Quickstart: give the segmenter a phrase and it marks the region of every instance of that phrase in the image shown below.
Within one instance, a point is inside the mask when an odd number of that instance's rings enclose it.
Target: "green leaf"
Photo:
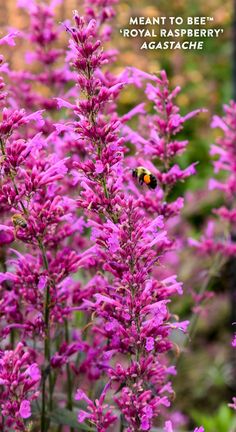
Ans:
[[[221,405],[216,412],[211,414],[201,413],[198,411],[194,410],[191,412],[192,416],[195,421],[197,425],[202,425],[206,432],[216,432],[214,431],[220,432],[231,431],[231,432],[235,431],[235,416],[234,411],[230,409],[227,405]]]
[[[219,409],[218,414],[218,419],[217,417],[219,430],[224,432],[226,424],[227,426],[228,424],[228,431],[232,421],[232,412],[226,405],[222,405]]]
[[[56,424],[62,425],[66,425],[75,429],[76,430],[94,432],[96,430],[89,426],[84,423],[78,423],[77,417],[77,413],[62,408],[58,408],[49,414],[51,421]]]
[[[82,328],[85,324],[85,315],[83,311],[76,311],[75,314],[75,321],[76,327]]]

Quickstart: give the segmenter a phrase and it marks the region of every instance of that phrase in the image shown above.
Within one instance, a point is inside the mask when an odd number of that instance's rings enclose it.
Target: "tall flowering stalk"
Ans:
[[[122,122],[126,122],[130,116],[137,115],[139,120],[138,130],[134,130],[127,124],[122,125],[122,134],[135,148],[134,154],[128,155],[129,164],[134,168],[138,165],[148,168],[155,176],[157,180],[156,194],[144,187],[140,188],[129,182],[129,186],[143,208],[149,214],[157,213],[164,217],[169,236],[173,243],[173,248],[162,258],[162,266],[155,269],[155,278],[161,278],[171,276],[174,270],[178,275],[181,268],[181,254],[187,248],[188,234],[186,228],[186,222],[182,214],[184,203],[184,196],[178,196],[173,200],[173,193],[180,182],[184,182],[196,172],[197,163],[193,163],[185,168],[181,167],[181,155],[186,152],[189,142],[178,135],[184,132],[185,123],[200,114],[205,112],[205,109],[197,109],[185,115],[181,114],[180,109],[176,103],[176,98],[181,90],[179,86],[171,90],[165,70],[161,71],[159,76],[151,75],[131,67],[129,81],[137,87],[144,87],[147,98],[152,104],[153,114],[149,114],[146,104],[141,104],[122,118]],[[189,289],[193,294],[194,298],[198,297],[193,289],[191,280]],[[186,334],[185,341],[190,339]],[[192,324],[189,331],[191,333]]]
[[[211,146],[210,154],[214,158],[213,162],[215,177],[210,180],[209,185],[209,190],[217,189],[224,194],[225,204],[219,208],[214,209],[213,213],[219,217],[223,224],[222,232],[217,234],[217,219],[212,219],[207,226],[207,228],[199,241],[193,240],[190,242],[203,253],[209,254],[214,253],[218,253],[228,257],[236,255],[236,247],[232,237],[234,237],[236,216],[235,204],[236,190],[236,154],[235,149],[236,127],[236,105],[233,101],[228,105],[224,105],[224,115],[221,119],[219,116],[214,116],[211,124],[212,128],[217,128],[221,130],[222,134],[217,140],[217,142]],[[221,173],[221,178],[216,177]]]
[[[37,129],[43,128],[44,123],[41,110],[27,115],[24,109],[13,109],[4,107],[0,124],[1,178],[0,207],[2,219],[0,227],[0,240],[5,250],[3,271],[0,275],[0,286],[2,297],[0,304],[1,321],[1,338],[7,346],[9,343],[8,336],[10,332],[12,351],[15,345],[15,338],[33,341],[35,349],[32,350],[36,360],[42,367],[41,392],[42,396],[41,409],[41,432],[48,431],[50,423],[49,414],[53,409],[54,401],[53,394],[58,375],[57,368],[62,367],[68,362],[69,357],[82,348],[80,343],[70,344],[65,333],[64,361],[55,361],[58,342],[54,344],[52,340],[57,334],[58,327],[63,327],[71,315],[74,298],[78,289],[72,282],[68,287],[68,276],[80,267],[85,256],[74,251],[68,239],[77,234],[77,242],[83,229],[83,221],[76,218],[76,204],[74,200],[64,195],[62,188],[58,182],[64,178],[67,172],[66,159],[59,160],[57,155],[50,153],[50,135],[48,140],[42,139],[42,133],[34,134],[33,122],[37,122]],[[4,413],[7,417],[3,424],[14,423],[12,417],[12,408],[8,410],[4,409]],[[20,409],[19,413],[27,411],[29,415],[21,418],[27,418],[31,415],[28,398]],[[13,251],[5,248],[15,241],[19,250]],[[25,430],[25,425],[18,420],[15,431]],[[25,125],[30,132],[31,138],[27,139],[24,134]],[[6,393],[5,389],[1,394],[3,406]],[[27,387],[23,387],[21,397],[27,394]],[[13,254],[17,255],[15,259],[11,259]],[[15,408],[18,416],[18,404]],[[6,385],[2,380],[1,385]]]
[[[49,272],[49,266],[45,246],[45,230],[47,226],[48,218],[53,225],[60,216],[57,209],[57,205],[48,202],[38,201],[39,195],[44,187],[55,179],[62,177],[59,173],[61,168],[63,172],[63,163],[48,167],[45,172],[41,171],[41,167],[34,166],[34,171],[28,171],[22,166],[27,158],[35,152],[34,156],[37,157],[37,139],[26,142],[22,139],[16,138],[13,134],[14,130],[21,125],[28,124],[31,118],[40,119],[41,112],[34,115],[26,116],[24,111],[16,111],[12,113],[7,110],[3,110],[3,120],[1,124],[1,155],[3,160],[2,165],[2,185],[1,200],[4,210],[12,211],[12,221],[15,232],[15,236],[19,239],[27,243],[36,244],[41,252],[42,256],[43,265],[45,272]],[[43,319],[38,321],[39,317],[35,316],[32,323],[39,331],[39,326],[44,327],[45,333],[45,345],[44,349],[45,361],[50,362],[50,319],[49,310],[51,298],[50,291],[51,282],[46,279],[45,288],[44,306],[40,304],[42,311],[44,308]],[[42,402],[43,418],[45,414],[45,373],[43,376],[43,398]],[[8,280],[15,282],[15,276],[6,273],[1,277],[1,282]],[[35,298],[32,298],[30,302],[33,305]],[[24,323],[23,328],[25,327],[26,323]]]
[[[218,247],[225,255],[235,255],[236,252],[234,242],[236,215],[236,208],[235,210],[236,202],[236,152],[235,146],[236,128],[236,103],[232,101],[229,105],[224,105],[224,116],[221,118],[217,116],[213,116],[212,127],[215,128],[220,128],[223,134],[217,141],[216,145],[212,145],[210,155],[217,158],[213,161],[215,174],[222,172],[226,174],[226,178],[222,180],[211,179],[209,185],[209,190],[218,189],[224,193],[226,205],[215,210],[214,213],[218,215],[222,221],[227,223],[231,237],[227,239],[225,245],[221,242],[218,243]]]
[[[206,292],[210,281],[212,277],[219,273],[224,265],[228,262],[228,285],[230,292],[232,312],[232,316],[235,316],[235,261],[236,247],[235,242],[236,224],[236,160],[236,149],[235,145],[236,133],[236,104],[233,100],[229,105],[224,105],[224,115],[221,117],[217,116],[213,116],[211,127],[216,128],[220,130],[220,135],[217,139],[216,144],[211,145],[210,154],[213,159],[214,172],[215,177],[209,180],[209,190],[216,190],[220,191],[225,203],[218,208],[213,209],[211,217],[208,221],[205,229],[199,239],[190,239],[190,244],[197,249],[200,255],[208,258],[208,277],[197,298],[197,305],[196,309],[200,310],[200,305],[204,299],[210,296],[210,292]],[[228,405],[235,409],[235,398],[233,398],[233,403]],[[232,346],[235,347],[235,336],[232,342]]]
[[[114,32],[113,30],[113,26],[115,23],[116,11],[114,6],[117,2],[117,0],[97,0],[89,1],[85,0],[84,5],[84,18],[87,23],[92,20],[94,20],[96,24],[96,28],[94,30],[94,37],[101,41],[103,45],[103,51],[106,45],[111,39]],[[100,70],[100,78],[104,85],[108,87],[113,85],[117,83],[117,78],[108,68],[104,71]],[[118,51],[113,48],[108,47],[105,51],[106,56],[110,66],[117,59]],[[117,105],[114,100],[107,105],[107,109],[110,113],[116,111]]]
[[[65,161],[52,161],[49,157],[41,158],[38,165],[36,161],[39,157],[40,152],[31,143],[17,140],[12,137],[1,143],[2,154],[4,158],[3,168],[4,178],[1,200],[6,209],[11,212],[13,225],[2,225],[2,230],[7,233],[13,233],[12,242],[15,238],[19,241],[31,246],[30,253],[24,256],[18,252],[17,259],[11,262],[14,267],[11,272],[6,272],[0,275],[0,281],[5,287],[4,302],[1,306],[5,309],[4,317],[7,322],[2,329],[2,337],[6,336],[11,331],[17,330],[23,337],[32,338],[40,348],[42,339],[44,341],[43,358],[41,431],[47,431],[49,426],[47,412],[53,409],[53,391],[56,379],[56,369],[51,369],[55,347],[52,347],[51,337],[56,333],[58,323],[63,325],[70,315],[73,302],[73,295],[68,288],[65,292],[64,284],[69,275],[77,270],[80,265],[81,256],[66,245],[66,239],[78,230],[78,225],[73,222],[73,200],[60,196],[57,192],[55,182],[63,177],[66,172]],[[17,313],[11,313],[8,306],[10,301]],[[54,197],[51,197],[49,185],[54,185]],[[74,353],[81,347],[76,345]],[[62,249],[58,250],[59,240]],[[68,352],[67,358],[73,353]],[[34,145],[38,144],[35,138]],[[49,382],[49,386],[47,390],[47,382]],[[5,290],[9,286],[9,291]]]
[[[217,139],[217,143],[211,147],[211,155],[216,159],[213,161],[215,174],[224,173],[223,180],[211,179],[209,186],[210,189],[218,189],[223,192],[224,196],[225,205],[213,211],[218,216],[219,220],[225,228],[223,235],[220,239],[213,239],[213,243],[211,247],[212,251],[224,256],[226,259],[230,259],[231,266],[229,278],[231,278],[230,284],[232,309],[232,316],[235,317],[235,265],[236,247],[235,243],[236,227],[235,223],[236,221],[236,148],[235,144],[236,134],[236,104],[233,100],[229,105],[224,105],[224,114],[222,118],[214,115],[211,126],[214,128],[219,128],[223,134]],[[230,406],[236,409],[235,398]],[[231,344],[235,349],[235,335]],[[204,250],[204,240],[201,246]]]
[[[182,182],[195,173],[196,162],[182,170],[177,158],[185,152],[189,142],[185,138],[184,140],[178,139],[178,134],[183,131],[185,122],[206,110],[202,109],[195,110],[185,115],[181,115],[180,110],[174,100],[181,90],[179,86],[171,91],[165,70],[160,72],[160,77],[145,73],[135,68],[130,68],[130,73],[129,82],[133,83],[137,87],[144,87],[147,98],[153,105],[154,114],[149,114],[144,103],[134,109],[122,118],[122,122],[129,120],[133,115],[138,115],[139,121],[139,125],[138,130],[132,130],[131,126],[125,125],[122,128],[122,133],[126,140],[130,142],[135,148],[135,154],[129,157],[131,166],[135,168],[138,165],[142,165],[149,169],[156,176],[158,185],[157,189],[158,199],[155,199],[152,192],[147,190],[137,191],[132,187],[133,191],[139,196],[140,204],[151,212],[157,212],[164,215],[167,219],[179,214],[184,202],[183,198],[179,197],[175,200],[171,202],[169,196],[172,190],[178,182]]]
[[[123,141],[118,134],[121,129],[121,122],[117,120],[117,116],[106,116],[106,107],[117,95],[126,82],[121,82],[106,88],[100,78],[100,69],[108,60],[100,47],[100,42],[95,40],[96,24],[92,19],[88,24],[75,12],[75,27],[67,29],[71,36],[71,45],[74,55],[74,66],[78,73],[77,82],[84,99],[77,102],[73,109],[80,119],[75,125],[75,129],[89,156],[89,160],[75,163],[74,167],[78,170],[78,183],[81,189],[77,202],[79,207],[85,209],[92,232],[91,239],[96,243],[95,252],[98,260],[101,277],[93,300],[84,300],[80,309],[91,312],[92,326],[91,336],[100,334],[102,347],[111,366],[101,365],[108,380],[108,385],[100,400],[94,404],[81,389],[75,398],[87,401],[90,412],[80,412],[79,422],[86,418],[96,425],[98,431],[105,431],[115,419],[104,405],[105,392],[113,390],[113,398],[121,412],[121,427],[129,431],[150,430],[154,419],[159,415],[162,406],[169,406],[170,402],[168,397],[173,392],[167,376],[175,371],[166,364],[164,353],[172,348],[170,333],[174,327],[186,331],[187,322],[181,323],[174,322],[167,307],[171,295],[182,293],[181,285],[173,275],[161,281],[154,278],[152,273],[162,257],[172,246],[164,227],[164,218],[160,210],[154,218],[148,215],[138,199],[127,191],[125,182],[131,174],[125,175],[123,158],[125,150]],[[175,168],[175,177],[182,178],[192,173],[193,169],[189,168],[189,173]],[[178,116],[178,128],[183,123]],[[158,92],[159,79],[156,83]]]
[[[190,244],[196,248],[200,254],[210,257],[210,262],[217,260],[219,269],[219,259],[221,263],[220,267],[231,258],[235,256],[236,251],[235,240],[235,216],[236,212],[235,208],[236,186],[236,173],[235,169],[236,165],[235,140],[236,134],[236,105],[233,101],[228,105],[224,105],[224,115],[222,118],[218,116],[214,116],[211,124],[212,128],[220,129],[221,135],[211,147],[210,153],[213,158],[213,162],[215,177],[209,180],[209,190],[219,190],[223,195],[225,205],[213,210],[213,214],[207,224],[205,229],[199,239],[190,239]]]
[[[25,428],[24,419],[31,417],[31,409],[30,402],[31,402],[39,397],[39,383],[41,378],[41,374],[37,364],[33,362],[34,356],[33,352],[26,352],[22,343],[18,343],[17,347],[13,350],[7,350],[3,352],[0,352],[0,384],[2,389],[0,393],[2,421],[1,430],[4,431],[6,427],[11,429],[23,431]]]
[[[54,115],[57,109],[57,103],[55,97],[66,93],[67,89],[67,85],[73,76],[69,70],[67,63],[64,61],[65,51],[61,46],[60,36],[62,31],[60,25],[56,24],[55,9],[61,2],[60,0],[52,0],[49,4],[43,1],[38,2],[33,0],[29,2],[22,0],[18,0],[18,7],[26,11],[29,16],[29,22],[26,30],[21,33],[21,37],[27,41],[31,50],[25,54],[25,70],[16,71],[9,69],[8,74],[10,80],[9,84],[11,91],[9,101],[14,107],[19,106],[24,108],[28,111],[33,111],[39,109],[44,109],[47,113],[47,118],[42,131],[47,134],[53,130],[52,121]],[[37,66],[37,72],[33,71]],[[40,91],[37,89],[40,85]]]

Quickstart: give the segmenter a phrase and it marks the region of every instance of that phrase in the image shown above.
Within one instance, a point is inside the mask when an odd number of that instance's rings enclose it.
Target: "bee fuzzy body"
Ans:
[[[25,228],[27,227],[27,223],[23,216],[20,214],[14,214],[12,217],[12,221],[15,228]]]
[[[135,168],[132,172],[133,177],[138,179],[139,184],[141,185],[145,184],[151,189],[155,189],[157,186],[157,180],[155,176],[147,169],[144,167],[140,166],[140,167]]]

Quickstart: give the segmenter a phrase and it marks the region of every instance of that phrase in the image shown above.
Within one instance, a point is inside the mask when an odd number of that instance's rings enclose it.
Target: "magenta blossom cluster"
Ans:
[[[107,391],[109,387],[109,384],[107,384],[101,394],[99,398],[94,401],[88,398],[88,397],[82,390],[78,389],[76,393],[75,398],[78,402],[82,400],[86,402],[88,408],[88,412],[81,409],[78,416],[78,420],[81,424],[85,419],[89,419],[93,425],[95,425],[98,432],[105,432],[109,427],[112,424],[117,420],[116,416],[112,412],[111,407],[104,403]]]
[[[92,298],[85,298],[79,309],[91,314],[90,337],[100,337],[100,343],[103,348],[103,359],[97,351],[97,360],[101,371],[106,378],[112,396],[122,415],[123,426],[128,431],[150,430],[156,417],[160,414],[163,406],[168,408],[173,391],[168,377],[176,372],[168,363],[165,355],[173,346],[169,336],[174,328],[185,332],[189,322],[176,322],[169,312],[168,307],[171,295],[182,294],[182,287],[174,274],[164,279],[154,278],[155,270],[165,254],[174,246],[165,229],[165,216],[161,210],[161,199],[155,193],[155,201],[159,202],[159,210],[154,216],[140,205],[140,200],[127,189],[126,162],[129,163],[129,158],[124,160],[125,151],[124,140],[119,137],[119,133],[122,129],[122,120],[112,113],[107,118],[107,105],[116,98],[126,81],[117,81],[116,85],[105,86],[101,77],[100,68],[109,61],[106,52],[101,51],[100,42],[96,40],[96,23],[92,20],[87,23],[75,12],[75,27],[66,27],[71,36],[70,46],[73,54],[73,65],[77,72],[77,84],[85,97],[74,105],[62,100],[58,103],[72,109],[79,120],[74,122],[74,128],[79,140],[83,140],[84,147],[89,158],[74,163],[80,193],[77,203],[79,209],[83,209],[88,219],[87,225],[91,230],[91,239],[95,245],[93,251],[101,275]],[[112,416],[109,406],[104,405],[104,392],[98,402],[93,403],[80,388],[79,397],[88,403],[88,412],[79,411],[79,421],[86,419],[97,425],[99,431],[105,431],[111,423],[117,421],[116,416]],[[179,176],[173,176],[173,182],[184,178],[193,173],[193,166],[187,171],[175,168]],[[170,98],[170,105],[179,122],[175,124],[176,134],[183,122],[173,105]],[[162,90],[161,82],[165,79],[167,84],[166,76],[162,74],[161,80],[156,80],[156,93]],[[159,171],[158,179],[163,188],[169,181],[164,182],[164,175]],[[162,120],[160,115],[155,117],[156,124]]]
[[[25,431],[24,419],[31,417],[31,402],[39,397],[39,385],[41,378],[41,373],[38,366],[34,361],[34,353],[28,349],[26,350],[22,343],[18,343],[15,350],[6,350],[0,352],[0,402],[2,418],[2,431],[4,427],[12,429],[14,427],[14,431]]]
[[[211,127],[219,129],[220,135],[217,139],[215,144],[211,146],[210,154],[213,158],[214,174],[216,176],[209,181],[209,190],[219,190],[224,199],[224,205],[213,210],[213,217],[208,221],[204,231],[200,239],[195,239],[191,238],[189,241],[190,245],[197,249],[201,255],[207,256],[211,258],[212,268],[217,265],[220,267],[231,258],[235,256],[236,252],[235,235],[236,210],[235,206],[236,188],[236,153],[235,149],[236,129],[236,103],[232,100],[228,105],[224,105],[224,115],[221,117],[217,116],[213,116]],[[233,403],[228,405],[236,410],[235,398],[233,398]],[[236,347],[236,340],[234,335],[232,346]],[[206,297],[206,293],[203,293],[203,297]]]
[[[55,97],[66,92],[66,85],[73,77],[66,62],[62,59],[66,51],[59,47],[60,38],[63,28],[56,23],[55,9],[61,2],[61,0],[53,0],[48,4],[45,2],[18,0],[18,7],[26,11],[29,16],[29,24],[26,31],[21,32],[21,37],[27,41],[32,50],[25,54],[26,65],[25,70],[8,70],[9,84],[11,90],[9,100],[10,104],[15,108],[17,104],[29,111],[33,111],[40,108],[46,110],[48,115],[43,128],[39,129],[48,135],[53,129],[51,118],[57,108],[57,102]],[[38,72],[33,72],[32,65],[36,65]],[[40,85],[41,91],[39,92],[36,88]],[[35,127],[37,131],[37,125]]]
[[[12,31],[12,32],[8,34],[0,39],[0,46],[3,45],[15,46],[15,39],[18,35],[20,33],[16,31]],[[0,78],[0,104],[1,108],[4,106],[5,100],[8,94],[6,90],[6,85],[2,76]],[[4,61],[4,57],[0,54],[0,73],[2,74],[8,72],[8,64]]]
[[[76,201],[65,193],[67,187],[60,184],[68,171],[66,158],[61,158],[52,151],[56,138],[56,132],[45,137],[43,110],[27,112],[20,107],[7,106],[7,101],[5,97],[0,124],[0,180],[1,184],[0,199],[0,211],[1,215],[0,236],[1,249],[0,260],[1,267],[0,278],[0,290],[1,294],[0,309],[1,320],[0,335],[3,346],[14,350],[16,340],[23,340],[33,346],[32,351],[36,363],[42,365],[41,392],[41,432],[48,430],[50,423],[47,412],[53,408],[53,388],[52,383],[56,384],[57,374],[55,359],[56,351],[62,341],[60,333],[58,337],[58,325],[62,328],[63,339],[68,346],[59,352],[65,356],[60,368],[67,364],[67,376],[70,377],[71,369],[68,363],[70,358],[81,349],[81,344],[71,344],[71,331],[67,327],[67,320],[71,316],[75,302],[79,296],[80,287],[72,280],[71,275],[80,268],[89,264],[89,250],[77,252],[74,248],[74,244],[82,245],[81,237],[84,227],[83,217],[78,218]],[[2,415],[3,431],[12,418],[12,410],[19,411],[24,419],[31,416],[26,385],[21,390],[21,407],[16,404],[5,409]],[[65,398],[64,404],[69,405],[72,389]],[[52,347],[51,339],[57,335],[57,344]],[[5,383],[2,379],[1,391],[5,392]],[[55,365],[55,372],[50,370]],[[9,36],[10,43],[13,37]]]
[[[140,204],[151,212],[157,212],[164,215],[167,218],[178,215],[183,205],[183,197],[178,197],[173,203],[168,200],[169,195],[176,183],[182,182],[195,173],[196,162],[183,169],[179,166],[177,157],[181,155],[185,151],[188,144],[188,140],[181,140],[176,136],[183,130],[185,122],[200,113],[206,111],[199,109],[182,116],[178,107],[175,102],[176,97],[180,91],[180,86],[171,91],[165,70],[161,72],[159,77],[147,74],[135,68],[131,68],[130,73],[132,77],[128,79],[137,87],[143,86],[143,81],[145,84],[145,92],[148,100],[152,102],[154,111],[153,115],[148,114],[143,103],[130,113],[139,117],[140,130],[134,131],[127,125],[123,126],[122,131],[123,135],[127,141],[132,143],[135,147],[135,156],[130,156],[130,165],[134,168],[137,166],[143,166],[148,169],[155,175],[158,184],[157,191],[158,199],[153,197],[153,193],[144,190],[142,195],[140,191],[135,190],[133,185],[130,186],[135,193],[139,195]],[[128,121],[130,117],[124,116],[122,120]]]
[[[221,119],[219,116],[214,116],[211,124],[212,128],[216,128],[220,129],[221,134],[216,143],[211,146],[210,154],[214,159],[213,161],[215,178],[210,179],[209,186],[210,191],[216,189],[222,192],[224,197],[225,205],[215,209],[213,213],[219,217],[209,221],[204,233],[199,241],[191,239],[191,244],[200,250],[200,252],[206,254],[220,254],[228,257],[236,255],[236,246],[232,238],[234,236],[236,217],[235,201],[236,191],[236,155],[235,151],[236,125],[236,105],[233,101],[228,105],[224,105],[224,115]],[[217,225],[217,220],[221,220],[224,231],[220,232]]]
[[[153,419],[159,412],[162,405],[168,406],[169,402],[166,395],[172,392],[170,383],[167,382],[167,376],[175,371],[165,365],[163,354],[172,347],[169,336],[172,329],[179,328],[185,332],[188,322],[177,323],[172,320],[167,308],[170,294],[182,294],[181,284],[173,277],[159,282],[151,277],[152,270],[164,252],[171,246],[163,229],[163,222],[160,216],[152,221],[146,219],[143,213],[131,198],[126,202],[120,202],[120,215],[119,222],[115,223],[111,221],[102,224],[97,222],[92,223],[92,236],[97,242],[96,254],[101,256],[102,269],[113,276],[112,286],[108,281],[105,291],[94,295],[96,302],[85,301],[81,308],[93,311],[100,319],[94,325],[93,331],[102,335],[105,340],[109,341],[106,351],[108,358],[119,357],[123,354],[123,362],[128,355],[132,360],[128,364],[118,361],[115,366],[107,370],[114,388],[119,394],[114,399],[127,420],[130,432],[140,427],[144,430],[149,430]]]

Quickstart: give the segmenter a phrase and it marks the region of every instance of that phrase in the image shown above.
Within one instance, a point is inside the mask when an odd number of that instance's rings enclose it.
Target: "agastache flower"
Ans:
[[[159,199],[153,199],[152,193],[146,190],[139,191],[130,183],[130,188],[134,194],[138,196],[141,205],[151,212],[156,211],[168,218],[179,213],[182,203],[180,198],[172,203],[167,200],[172,189],[179,181],[183,182],[190,176],[194,175],[196,171],[196,163],[194,163],[184,169],[180,167],[176,160],[177,156],[181,155],[185,151],[188,144],[188,140],[179,140],[177,136],[183,129],[185,122],[205,110],[199,109],[182,116],[179,108],[175,103],[175,98],[180,91],[180,87],[171,90],[165,71],[161,71],[160,76],[154,76],[141,73],[137,68],[130,68],[130,79],[133,80],[135,85],[139,86],[147,80],[152,81],[147,83],[145,91],[148,99],[153,103],[155,114],[149,115],[143,104],[136,113],[140,120],[140,130],[133,131],[128,125],[124,125],[122,129],[123,136],[134,145],[136,150],[135,157],[129,156],[131,167],[143,166],[151,171],[153,175],[157,178],[157,191]]]
[[[81,91],[87,93],[87,98],[80,100],[74,110],[75,114],[81,118],[79,122],[74,124],[78,139],[83,141],[84,149],[94,156],[88,161],[75,163],[74,167],[78,169],[82,179],[87,182],[82,184],[86,190],[82,195],[83,199],[77,202],[83,207],[87,207],[98,212],[103,210],[103,206],[104,198],[107,202],[107,210],[109,213],[109,201],[116,195],[117,191],[116,177],[117,167],[123,158],[123,153],[122,140],[118,138],[118,134],[119,122],[115,119],[111,119],[108,124],[104,116],[104,112],[108,104],[120,91],[125,83],[119,82],[109,88],[104,85],[97,73],[100,67],[108,61],[106,53],[101,50],[99,41],[95,41],[94,38],[96,23],[92,19],[86,26],[84,19],[75,12],[74,15],[76,27],[71,28],[67,26],[67,30],[71,36],[71,47],[74,54],[73,66],[78,72],[78,76],[77,80]]]
[[[17,347],[13,350],[7,350],[0,353],[0,386],[1,384],[0,398],[1,412],[3,417],[5,417],[5,425],[11,429],[14,427],[14,431],[24,431],[25,429],[24,419],[31,417],[31,402],[39,397],[39,391],[38,391],[41,375],[38,365],[32,362],[30,351],[27,351],[22,343],[18,343]]]
[[[90,400],[84,392],[80,389],[78,389],[74,399],[78,401],[82,400],[86,402],[89,412],[83,410],[79,410],[78,416],[78,420],[80,423],[87,419],[93,424],[94,424],[99,432],[104,432],[116,421],[117,417],[112,414],[111,407],[104,403],[105,398],[108,390],[110,386],[109,382],[103,390],[99,398],[94,401]]]
[[[0,39],[0,45],[2,45],[6,44],[10,46],[15,46],[16,42],[15,43],[15,39],[19,34],[19,32],[17,31],[11,31],[11,32],[7,34],[7,35]]]
[[[220,129],[220,135],[217,139],[216,143],[211,146],[210,154],[213,158],[214,173],[216,178],[209,179],[209,190],[219,190],[224,199],[224,205],[216,209],[212,209],[215,217],[214,221],[210,219],[200,239],[190,239],[190,244],[198,250],[201,255],[205,255],[211,259],[213,270],[216,265],[218,270],[228,261],[235,258],[236,251],[235,236],[235,231],[236,211],[235,207],[236,187],[236,153],[235,149],[236,129],[236,103],[232,100],[228,105],[224,105],[224,115],[221,117],[214,115],[210,127]],[[235,397],[232,404],[228,405],[235,409]],[[232,342],[232,346],[236,347],[235,336]],[[217,178],[219,173],[222,174],[221,178]]]
[[[36,349],[31,351],[34,358],[28,365],[32,364],[28,371],[31,380],[41,381],[41,423],[45,425],[47,411],[52,398],[51,383],[51,367],[53,363],[50,346],[50,341],[60,326],[63,330],[62,334],[66,344],[59,367],[66,365],[66,372],[69,376],[72,370],[69,364],[72,356],[83,346],[70,343],[71,333],[69,329],[65,330],[67,320],[72,315],[80,288],[73,280],[69,283],[70,274],[89,265],[92,256],[87,249],[85,254],[75,252],[73,246],[82,247],[81,234],[84,228],[83,216],[77,217],[77,205],[75,200],[67,195],[66,180],[68,159],[63,155],[54,153],[54,147],[57,143],[57,133],[52,133],[45,137],[43,110],[30,112],[30,104],[26,110],[18,107],[3,109],[0,125],[1,190],[0,195],[0,208],[3,219],[0,228],[1,246],[4,245],[1,261],[3,271],[0,276],[0,287],[1,297],[0,306],[1,324],[0,335],[14,350],[15,342],[15,335],[34,345]],[[31,416],[30,404],[31,400],[26,387],[22,387],[20,395],[16,402],[10,405],[11,401],[4,406],[3,420],[5,425],[16,430],[25,430],[24,420]],[[35,365],[35,360],[39,358],[43,371],[41,380]],[[7,250],[7,245],[16,240],[16,250]],[[50,397],[46,396],[50,386]],[[11,260],[13,253],[18,256]],[[75,243],[68,241],[74,237]]]
[[[213,128],[219,128],[223,131],[223,135],[217,140],[217,144],[211,147],[211,155],[218,157],[213,163],[215,172],[226,171],[228,175],[225,181],[211,181],[210,186],[211,189],[218,188],[224,191],[229,204],[233,201],[236,189],[235,170],[235,157],[236,157],[234,144],[235,140],[235,131],[236,117],[235,113],[236,109],[236,105],[233,101],[228,105],[224,105],[224,116],[222,119],[216,116],[213,118],[212,125]],[[224,218],[230,222],[234,222],[234,208],[228,209],[217,209],[221,212],[220,216]]]
[[[125,83],[121,81],[110,87],[105,87],[101,79],[100,69],[109,59],[101,49],[100,42],[96,40],[96,24],[93,19],[87,22],[75,12],[74,17],[76,26],[72,28],[67,26],[71,39],[70,45],[73,56],[73,65],[78,74],[77,81],[80,89],[84,94],[84,99],[69,107],[79,119],[73,123],[79,140],[83,142],[89,158],[74,163],[74,167],[78,172],[77,184],[81,189],[77,203],[79,208],[84,208],[89,219],[88,226],[92,228],[91,239],[96,244],[95,251],[100,271],[109,274],[107,282],[97,286],[92,299],[85,298],[78,309],[92,312],[91,333],[100,335],[108,361],[113,360],[107,371],[112,391],[114,385],[117,394],[113,398],[127,423],[129,431],[150,430],[154,420],[160,413],[161,407],[170,405],[169,394],[173,393],[167,378],[173,369],[166,367],[164,353],[173,348],[169,337],[172,330],[177,328],[186,332],[187,322],[177,324],[172,319],[168,309],[169,297],[174,293],[182,294],[182,287],[174,275],[159,281],[154,278],[155,269],[165,253],[174,246],[165,229],[165,218],[161,212],[151,216],[135,197],[127,194],[124,171],[124,141],[119,138],[122,123],[112,116],[105,117],[108,103],[120,92]],[[163,173],[154,168],[156,174],[161,184],[172,184],[194,173],[194,165],[182,171],[178,165],[173,165]],[[181,129],[184,121],[173,106],[173,115],[169,121],[168,131],[174,134]],[[87,418],[95,423],[96,419],[87,413],[82,412],[80,420]],[[90,409],[95,410],[91,400],[87,399]],[[156,94],[161,86],[157,79]],[[162,75],[166,87],[166,76]],[[142,106],[137,112],[143,112]],[[83,399],[88,398],[83,392]],[[176,207],[182,207],[179,202]]]
[[[235,411],[236,409],[236,397],[234,397],[231,404],[228,404],[229,407],[234,409]]]
[[[26,114],[25,110],[16,111],[12,111],[4,107],[2,115],[2,120],[0,124],[0,132],[1,136],[7,136],[11,134],[15,130],[19,128],[20,126],[27,125],[29,122],[34,121],[38,122],[38,124],[42,126],[44,123],[42,116],[43,111],[38,111],[32,114],[26,115]]]
[[[5,36],[1,38],[0,39],[0,45],[4,45],[15,46],[15,37],[17,37],[19,33],[20,32],[14,31],[12,31]],[[0,77],[0,99],[1,107],[4,102],[7,96],[8,96],[8,92],[4,91],[6,85],[3,79],[3,77]],[[4,62],[4,58],[1,54],[0,57],[0,72],[3,73],[8,73],[9,71],[8,64]]]
[[[224,115],[221,119],[219,116],[213,116],[211,127],[221,129],[221,134],[216,143],[211,146],[210,154],[214,158],[213,163],[215,174],[224,173],[224,179],[211,178],[209,182],[209,190],[217,189],[225,196],[225,205],[213,210],[214,215],[218,217],[224,230],[220,229],[216,219],[213,221],[209,221],[205,231],[199,240],[193,239],[190,240],[191,244],[199,250],[203,254],[212,256],[218,253],[222,256],[230,257],[235,255],[236,251],[236,246],[233,239],[235,227],[236,215],[235,203],[236,189],[236,164],[235,141],[236,135],[235,131],[236,119],[236,105],[233,101],[228,105],[224,105]]]
[[[56,2],[52,0],[49,4],[32,0],[29,2],[22,0],[18,2],[18,7],[23,8],[29,16],[29,24],[26,31],[21,32],[21,37],[27,40],[31,50],[25,54],[25,58],[26,64],[37,62],[37,68],[38,72],[34,72],[26,65],[25,70],[15,71],[10,69],[6,72],[9,78],[10,94],[9,101],[14,109],[17,105],[23,107],[28,111],[34,111],[39,108],[46,110],[47,114],[43,129],[44,134],[46,135],[53,130],[53,123],[51,116],[57,108],[56,96],[66,93],[66,83],[73,77],[66,63],[60,65],[60,60],[65,53],[63,49],[53,47],[58,43],[62,29],[55,21],[55,8],[60,1]],[[45,87],[46,91],[38,92],[35,88],[35,83],[40,83],[41,88]],[[36,123],[35,130],[41,130]]]

